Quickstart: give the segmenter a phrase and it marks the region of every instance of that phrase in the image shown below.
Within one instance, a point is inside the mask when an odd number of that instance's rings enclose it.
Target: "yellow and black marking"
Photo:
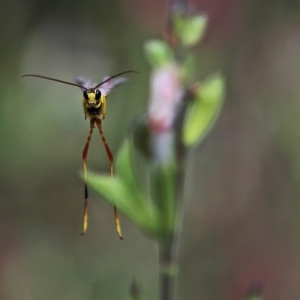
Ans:
[[[84,174],[84,202],[83,225],[82,231],[81,235],[84,235],[88,227],[88,205],[89,201],[87,181],[87,167],[86,162],[89,146],[94,128],[96,124],[99,131],[100,135],[102,141],[108,158],[110,163],[110,176],[113,177],[113,156],[109,147],[106,141],[104,134],[102,130],[102,121],[106,115],[106,97],[109,92],[120,83],[111,86],[106,92],[102,92],[99,87],[106,83],[110,82],[112,79],[124,74],[129,73],[138,73],[132,70],[128,70],[117,74],[106,79],[92,88],[86,87],[83,81],[79,79],[78,83],[72,83],[49,77],[39,75],[31,74],[22,75],[21,77],[36,77],[40,78],[54,81],[69,85],[75,86],[81,88],[83,91],[83,97],[82,102],[83,106],[84,116],[90,120],[90,128],[87,140],[82,154]],[[117,208],[113,204],[114,211],[114,215],[116,230],[118,235],[121,240],[123,239],[121,229]]]

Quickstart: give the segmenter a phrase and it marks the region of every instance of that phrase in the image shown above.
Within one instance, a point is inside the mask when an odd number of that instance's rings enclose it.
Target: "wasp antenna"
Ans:
[[[85,89],[87,88],[83,86],[75,83],[68,82],[61,80],[53,78],[40,75],[32,74],[27,74],[19,76],[22,78],[23,77],[35,77],[44,79],[58,82],[65,84],[74,86],[84,89]]]
[[[111,80],[112,79],[127,73],[134,73],[138,74],[140,73],[134,70],[126,70],[128,71],[124,71],[120,73],[114,75],[108,78],[94,87],[94,89],[96,89],[103,84]]]

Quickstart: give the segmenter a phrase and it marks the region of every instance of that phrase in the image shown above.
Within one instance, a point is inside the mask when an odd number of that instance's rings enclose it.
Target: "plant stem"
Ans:
[[[175,178],[176,182],[175,194],[176,216],[174,220],[174,229],[168,240],[160,243],[159,246],[160,288],[160,300],[171,300],[175,299],[175,288],[178,271],[178,263],[180,243],[182,235],[183,219],[185,210],[184,192],[187,150],[182,141],[182,130],[184,118],[187,107],[187,103],[190,99],[190,94],[187,92],[182,95],[179,107],[177,109],[178,113],[174,123],[175,139],[175,144],[177,169]]]
[[[160,245],[159,253],[160,273],[160,300],[170,300],[174,299],[176,273],[173,270],[177,267],[175,266],[176,262],[176,259],[173,254],[174,250],[174,245],[172,242],[169,246]]]

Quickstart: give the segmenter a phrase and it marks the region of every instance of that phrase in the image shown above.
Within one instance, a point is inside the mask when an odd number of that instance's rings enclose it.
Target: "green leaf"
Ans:
[[[186,46],[186,47],[195,45],[196,44],[200,41],[204,34],[206,28],[207,22],[207,17],[204,15],[199,15],[192,17],[185,17],[179,14],[175,14],[173,18],[174,25],[175,29],[175,31],[177,35],[181,41],[182,45]]]
[[[154,67],[159,67],[163,66],[172,62],[173,58],[173,53],[171,49],[168,45],[168,44],[163,41],[159,40],[151,40],[153,41],[146,42],[145,45],[145,51],[149,61],[153,68]]]
[[[223,78],[219,75],[215,75],[209,79],[201,85],[196,92],[195,98],[190,105],[187,111],[183,128],[183,141],[186,146],[190,147],[201,141],[208,132],[214,123],[221,110],[222,105],[223,101],[224,91],[224,82]]]
[[[148,196],[144,195],[139,186],[139,184],[133,171],[133,167],[131,163],[130,150],[130,145],[127,140],[123,145],[117,157],[116,168],[118,176],[112,178],[106,175],[98,175],[94,173],[90,173],[88,176],[88,184],[109,203],[115,205],[118,209],[118,210],[124,214],[141,229],[154,236],[158,235],[157,221],[158,215],[156,207],[153,205]]]

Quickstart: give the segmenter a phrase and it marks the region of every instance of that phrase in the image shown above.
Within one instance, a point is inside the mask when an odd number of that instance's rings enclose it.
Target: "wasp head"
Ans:
[[[98,89],[85,89],[83,93],[84,98],[86,101],[87,106],[91,108],[92,107],[98,108],[101,104],[101,91]]]

